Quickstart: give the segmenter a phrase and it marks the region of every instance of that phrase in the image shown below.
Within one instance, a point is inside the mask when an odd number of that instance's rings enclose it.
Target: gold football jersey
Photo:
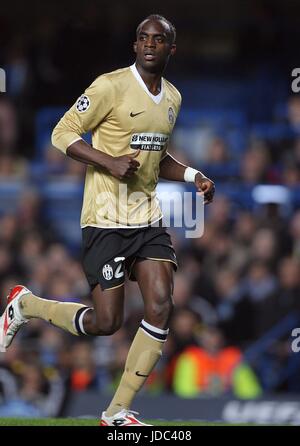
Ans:
[[[169,141],[181,104],[181,96],[177,89],[169,82],[163,78],[159,95],[154,96],[149,91],[134,64],[132,66],[101,75],[92,83],[65,114],[52,131],[52,144],[65,153],[68,147],[85,133],[91,130],[93,147],[115,157],[127,154],[132,154],[140,148],[140,153],[136,158],[141,165],[131,178],[119,180],[100,167],[88,166],[87,168],[81,217],[81,227],[89,226],[114,228],[147,226],[163,218],[155,191],[159,175],[159,164],[166,155]]]

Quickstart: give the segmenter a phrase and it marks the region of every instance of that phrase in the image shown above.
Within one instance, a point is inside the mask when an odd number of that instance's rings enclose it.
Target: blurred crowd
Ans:
[[[194,0],[189,0],[185,3],[153,0],[149,6],[135,0],[129,0],[125,3],[121,0],[87,0],[83,2],[76,0],[61,0],[59,6],[54,2],[39,3],[34,0],[29,0],[25,3],[17,2],[4,4],[0,12],[0,67],[6,70],[7,78],[7,91],[18,104],[21,122],[23,152],[34,157],[34,151],[30,142],[34,135],[35,112],[42,106],[64,106],[73,102],[99,74],[132,64],[134,60],[133,43],[137,26],[143,18],[152,13],[163,14],[176,25],[178,36],[176,58],[171,58],[168,68],[168,78],[172,81],[190,78],[197,80],[200,76],[207,80],[216,78],[221,72],[224,79],[239,81],[243,78],[257,85],[259,91],[248,95],[247,99],[249,103],[257,99],[258,107],[265,108],[274,95],[273,81],[282,75],[289,84],[291,70],[298,65],[298,54],[299,4],[295,2],[256,0],[241,2],[234,0],[226,2],[202,0],[201,4]],[[268,86],[260,85],[260,74],[265,78]],[[218,95],[211,91],[210,102],[215,101]],[[263,92],[268,96],[266,101]]]

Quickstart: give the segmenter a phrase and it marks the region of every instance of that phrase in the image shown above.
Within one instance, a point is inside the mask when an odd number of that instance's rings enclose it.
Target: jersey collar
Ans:
[[[161,90],[159,94],[157,95],[153,95],[148,89],[145,83],[139,73],[136,67],[135,62],[134,64],[130,66],[130,68],[133,74],[141,86],[151,99],[157,104],[159,104],[161,101],[163,96],[164,90],[163,78],[162,80],[161,78]]]

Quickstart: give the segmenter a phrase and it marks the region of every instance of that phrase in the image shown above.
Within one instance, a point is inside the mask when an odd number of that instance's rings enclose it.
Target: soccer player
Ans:
[[[109,406],[102,414],[100,424],[106,426],[144,425],[130,409],[131,403],[161,356],[164,343],[167,339],[169,322],[172,311],[173,272],[178,266],[170,237],[162,223],[162,214],[154,192],[159,178],[170,180],[194,182],[198,191],[204,195],[204,203],[212,202],[214,192],[214,183],[200,172],[177,161],[168,153],[168,142],[180,108],[181,97],[177,89],[162,76],[169,59],[176,51],[174,26],[162,16],[152,14],[138,25],[134,47],[137,61],[131,66],[99,76],[62,118],[54,129],[52,136],[53,145],[74,159],[87,164],[87,168],[81,220],[83,244],[83,265],[93,298],[93,309],[77,303],[66,303],[39,298],[21,284],[11,289],[5,311],[0,320],[0,347],[3,351],[9,346],[19,328],[31,318],[40,318],[75,335],[111,335],[119,329],[122,323],[123,313],[125,271],[129,278],[138,282],[144,300],[144,317],[130,348],[121,381]],[[92,146],[86,143],[80,136],[92,130]]]

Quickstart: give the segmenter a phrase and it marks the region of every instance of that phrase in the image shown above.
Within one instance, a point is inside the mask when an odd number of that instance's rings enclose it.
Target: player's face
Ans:
[[[145,70],[154,73],[158,73],[163,71],[168,61],[169,57],[175,53],[176,49],[176,45],[171,42],[169,27],[165,22],[157,20],[147,20],[142,24],[137,37],[137,42],[134,43],[134,50],[136,53],[136,62]]]

